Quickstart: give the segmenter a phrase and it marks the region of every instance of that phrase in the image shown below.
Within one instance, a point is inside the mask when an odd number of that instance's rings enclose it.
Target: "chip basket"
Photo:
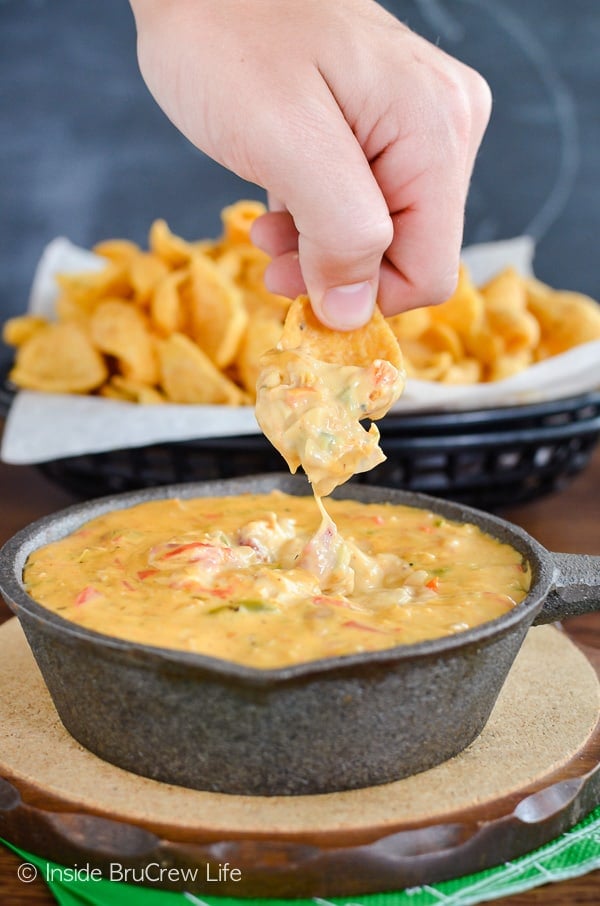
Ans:
[[[600,436],[600,390],[568,398],[524,405],[475,410],[386,416],[379,424],[386,461],[368,473],[354,477],[354,481],[428,493],[490,510],[527,501],[560,489],[587,464]],[[265,437],[256,435],[191,440],[70,457],[37,464],[43,475],[83,499],[163,484],[223,478],[285,470],[285,463]],[[15,390],[6,380],[0,384],[0,414],[7,414]]]
[[[600,435],[600,391],[573,397],[526,405],[458,412],[435,412],[388,416],[380,422],[381,446],[388,459],[371,471],[352,480],[427,493],[490,510],[525,502],[560,489],[587,464]],[[36,466],[52,481],[80,497],[87,498],[158,485],[279,471],[287,467],[278,453],[261,434],[238,437],[206,438],[77,456],[40,463]],[[0,414],[6,414],[15,391],[6,380],[0,388]]]

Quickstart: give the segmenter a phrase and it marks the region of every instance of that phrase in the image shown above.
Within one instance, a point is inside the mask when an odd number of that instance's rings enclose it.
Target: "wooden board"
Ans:
[[[181,885],[195,892],[244,896],[334,896],[405,887],[468,873],[506,860],[538,846],[569,827],[600,801],[600,654],[580,651],[563,632],[548,626],[531,629],[483,734],[459,756],[429,771],[382,787],[309,797],[241,797],[188,790],[133,775],[100,760],[77,743],[62,727],[16,619],[0,628],[0,837],[63,864],[90,864],[106,871],[112,863],[135,869],[156,861],[160,865],[198,868],[195,882]],[[224,862],[240,870],[241,880],[219,876]]]

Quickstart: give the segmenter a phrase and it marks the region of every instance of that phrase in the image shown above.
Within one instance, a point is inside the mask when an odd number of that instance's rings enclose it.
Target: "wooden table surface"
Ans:
[[[501,515],[524,528],[551,551],[588,553],[600,555],[600,447],[589,466],[562,491],[525,505],[507,508]],[[0,543],[34,519],[72,503],[73,499],[68,493],[49,483],[37,470],[27,467],[11,467],[0,463]],[[529,892],[493,901],[498,904],[560,906],[575,906],[579,904],[600,905],[600,870],[579,878],[538,888]],[[48,905],[55,902],[42,881],[38,879],[31,883],[20,882],[16,873],[21,860],[0,846],[0,906]],[[593,636],[600,648],[600,614],[570,621],[570,630],[588,642]],[[0,600],[0,622],[9,617],[9,611]]]

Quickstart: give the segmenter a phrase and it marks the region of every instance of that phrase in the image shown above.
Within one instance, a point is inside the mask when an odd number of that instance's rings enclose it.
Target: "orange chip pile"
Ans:
[[[339,334],[320,325],[305,297],[295,303],[267,291],[262,280],[270,258],[250,242],[251,223],[266,210],[258,201],[240,201],[222,210],[222,235],[214,240],[187,241],[173,234],[164,220],[156,220],[150,228],[147,251],[125,238],[100,242],[93,250],[106,261],[101,270],[60,274],[54,322],[30,314],[8,320],[3,327],[3,339],[17,350],[10,379],[20,387],[43,391],[97,395],[136,403],[252,404],[255,400],[260,357],[280,341],[284,320],[288,348],[317,342],[320,356],[330,347],[334,363],[355,364],[382,357],[396,365],[397,344],[390,344],[377,325],[386,323],[379,312],[369,330]],[[477,288],[463,265],[456,293],[440,306],[407,311],[386,320],[402,350],[407,377],[447,383],[495,382],[581,343],[600,338],[600,308],[595,301],[579,293],[555,290],[508,267],[485,285]],[[369,337],[375,338],[376,348],[369,347]]]
[[[535,279],[521,276],[512,268],[505,269],[486,284],[478,288],[474,284],[464,264],[461,268],[457,289],[452,297],[439,306],[412,310],[387,319],[404,353],[406,371],[409,377],[452,384],[467,384],[497,381],[517,373],[537,362],[586,342],[600,339],[600,306],[593,299],[578,293],[555,290]]]
[[[222,211],[223,232],[219,239],[189,242],[173,234],[163,219],[152,223],[147,250],[126,239],[106,240],[93,249],[107,262],[101,270],[57,275],[56,322],[29,315],[13,318],[4,324],[3,340],[17,349],[11,380],[20,387],[51,392],[90,393],[127,402],[243,405],[254,402],[259,357],[278,342],[290,301],[266,291],[262,277],[270,258],[249,242],[252,222],[266,210],[259,202],[241,201]]]

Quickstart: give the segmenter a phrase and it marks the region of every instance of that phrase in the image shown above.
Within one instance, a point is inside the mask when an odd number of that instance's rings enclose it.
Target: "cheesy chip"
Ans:
[[[257,384],[256,417],[263,432],[284,458],[293,473],[302,466],[318,497],[325,495],[357,473],[369,470],[386,458],[379,446],[380,434],[374,423],[367,430],[362,423],[365,419],[375,420],[384,416],[400,395],[404,386],[402,358],[396,339],[378,309],[365,327],[343,333],[324,326],[315,317],[307,297],[301,295],[290,307],[278,346],[263,356]]]

